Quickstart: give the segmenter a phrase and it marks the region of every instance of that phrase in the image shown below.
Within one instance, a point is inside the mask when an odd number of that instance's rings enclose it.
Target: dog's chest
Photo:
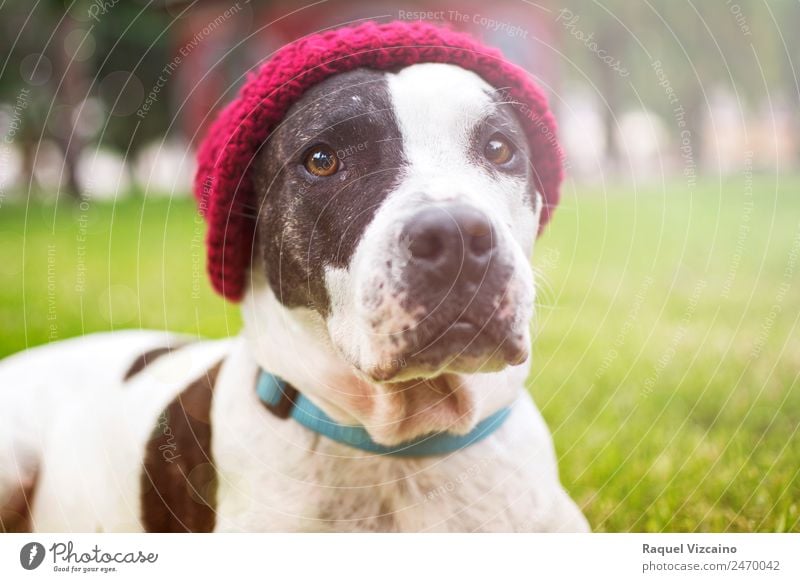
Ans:
[[[214,457],[219,476],[215,529],[225,531],[508,531],[538,529],[531,516],[542,516],[552,492],[551,483],[556,483],[552,447],[542,421],[528,399],[519,400],[507,422],[490,438],[446,456],[415,459],[372,455],[332,441],[308,430],[292,419],[279,419],[261,404],[251,385],[257,369],[237,354],[232,354],[219,380],[212,415],[214,431]]]
[[[200,343],[159,359],[127,384],[108,389],[142,347],[156,339],[121,336],[116,343],[103,336],[65,347],[60,361],[51,347],[43,355],[63,364],[79,353],[93,353],[84,346],[106,345],[121,352],[112,371],[83,386],[97,414],[87,418],[83,406],[72,405],[76,391],[37,363],[39,357],[6,368],[8,384],[31,395],[32,404],[48,395],[36,386],[54,387],[70,396],[58,407],[54,401],[55,421],[30,429],[29,442],[42,446],[32,519],[38,529],[50,531],[410,531],[498,531],[583,530],[586,523],[558,483],[552,446],[542,419],[529,399],[518,400],[505,424],[488,439],[446,456],[415,459],[375,456],[341,445],[308,430],[292,419],[282,420],[266,410],[253,390],[257,367],[235,343]],[[0,475],[9,474],[4,459],[36,459],[36,447],[22,442],[19,449],[0,449]],[[2,426],[10,426],[22,416],[13,412]]]
[[[526,463],[502,433],[515,433],[512,427],[503,427],[497,437],[444,457],[409,459],[371,455],[334,442],[309,431],[294,421],[277,419],[251,398],[228,396],[221,390],[215,413],[215,457],[219,475],[216,530],[238,531],[516,531],[532,527],[525,520],[541,512],[533,486],[538,481],[532,472],[536,463]]]
[[[512,531],[525,529],[524,517],[533,515],[532,498],[521,478],[509,477],[508,467],[500,460],[474,455],[435,461],[365,458],[349,459],[338,455],[334,444],[323,453],[309,453],[305,463],[282,463],[267,470],[246,476],[222,472],[217,524],[217,529],[271,531],[375,531],[386,532],[445,531]],[[496,478],[498,474],[506,476],[505,483]]]

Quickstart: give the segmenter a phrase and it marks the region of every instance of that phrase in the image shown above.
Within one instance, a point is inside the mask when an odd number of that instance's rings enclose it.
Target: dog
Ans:
[[[202,531],[359,531],[363,532],[588,531],[587,520],[560,484],[552,438],[524,383],[530,369],[530,322],[534,314],[535,282],[530,262],[543,206],[527,156],[529,147],[515,109],[479,75],[451,63],[421,63],[389,71],[360,68],[332,76],[302,94],[251,163],[258,204],[249,280],[242,304],[243,330],[237,337],[212,342],[150,330],[93,334],[32,349],[0,361],[0,526],[7,531],[80,532]],[[300,395],[337,428],[361,427],[376,450],[396,452],[433,434],[461,440],[502,411],[502,421],[467,444],[440,454],[408,455],[366,451],[317,432],[292,417],[292,407]],[[282,384],[278,400],[266,402],[257,392],[262,375]]]

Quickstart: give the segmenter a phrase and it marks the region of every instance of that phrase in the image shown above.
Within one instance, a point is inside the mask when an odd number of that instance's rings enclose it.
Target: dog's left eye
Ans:
[[[330,176],[336,173],[340,167],[340,163],[335,151],[327,145],[319,145],[313,147],[306,152],[304,159],[304,168],[313,175],[321,177],[325,177]]]
[[[484,155],[493,165],[503,165],[509,162],[513,157],[515,152],[514,148],[503,135],[495,133],[488,141],[484,147]]]

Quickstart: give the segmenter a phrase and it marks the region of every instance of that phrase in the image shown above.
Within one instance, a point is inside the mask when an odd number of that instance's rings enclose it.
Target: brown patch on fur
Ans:
[[[172,352],[184,347],[185,343],[174,347],[161,347],[151,349],[141,354],[136,358],[123,376],[123,380],[127,381],[139,373],[161,356],[172,353]]]
[[[297,389],[290,385],[286,384],[278,403],[274,405],[263,402],[264,407],[277,417],[281,419],[286,419],[290,416],[299,393]]]
[[[284,388],[281,393],[281,397],[277,404],[273,405],[262,401],[264,407],[275,416],[281,419],[288,419],[294,407],[299,393],[299,391],[288,383],[284,383]],[[257,385],[260,371],[256,375],[256,383]]]
[[[211,447],[212,430],[210,416],[214,387],[222,362],[219,362],[180,393],[164,410],[146,447],[143,464],[141,504],[141,520],[146,532],[212,532],[216,521],[215,511],[217,488],[217,475],[212,456]]]
[[[31,533],[33,524],[31,517],[34,493],[38,480],[38,471],[29,480],[19,483],[19,487],[11,492],[7,499],[0,504],[0,533]]]

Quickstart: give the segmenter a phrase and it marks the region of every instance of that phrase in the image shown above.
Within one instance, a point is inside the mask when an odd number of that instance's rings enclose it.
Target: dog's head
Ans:
[[[264,283],[282,309],[317,329],[313,332],[356,372],[360,382],[373,387],[359,392],[401,392],[422,406],[431,405],[419,392],[457,394],[464,374],[495,372],[527,362],[530,341],[529,324],[533,312],[534,282],[529,260],[539,223],[542,200],[537,193],[526,140],[513,106],[504,100],[504,94],[470,71],[449,64],[417,64],[389,72],[359,69],[331,77],[310,89],[295,103],[265,143],[251,167],[259,205],[251,278]],[[470,417],[462,423],[465,429],[474,421],[467,395],[455,396],[453,414]],[[373,410],[375,405],[349,403],[345,409]],[[383,439],[410,436],[406,430]]]

